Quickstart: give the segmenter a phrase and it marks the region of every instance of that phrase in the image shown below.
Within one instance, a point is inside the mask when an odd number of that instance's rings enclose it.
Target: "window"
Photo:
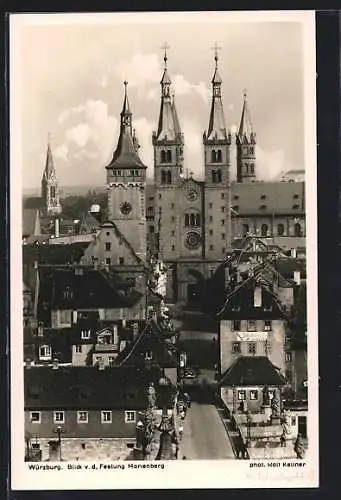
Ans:
[[[107,231],[106,234],[106,236],[110,236],[110,232]]]
[[[164,184],[166,183],[166,172],[162,170],[161,173],[161,183]]]
[[[266,205],[262,204],[264,205],[262,205],[258,208],[260,208],[260,210],[265,210],[267,208]]]
[[[222,249],[222,253],[225,254],[226,250],[226,249],[224,246]]]
[[[171,150],[167,150],[166,159],[167,159],[167,163],[171,163],[172,161],[172,154]]]
[[[105,243],[105,249],[106,251],[110,251],[111,249],[111,243]]]
[[[222,151],[220,150],[217,151],[216,160],[219,163],[223,162],[222,161]]]
[[[149,233],[152,234],[153,234],[155,230],[154,227],[155,226],[149,226]]]
[[[56,190],[55,186],[51,186],[50,189],[50,197],[53,198],[56,196]]]
[[[249,342],[248,345],[248,353],[254,355],[256,354],[256,343],[254,342]]]
[[[190,221],[190,219],[189,214],[185,214],[185,227],[189,227]]]
[[[54,423],[64,423],[64,411],[55,411],[54,414]]]
[[[224,240],[225,238],[225,233],[221,233],[221,239]]]
[[[212,236],[213,236],[213,231],[211,228],[209,231],[209,235]]]
[[[209,216],[209,222],[212,223],[213,221],[213,216]]]
[[[225,224],[225,219],[221,219],[221,225],[224,226]]]
[[[73,295],[73,293],[71,289],[67,286],[63,294],[65,300],[66,299],[72,299]]]
[[[171,203],[170,208],[173,209],[174,209],[174,205],[175,207],[174,203]]]
[[[244,236],[248,235],[246,234],[249,233],[249,225],[247,224],[243,224],[243,236]]]
[[[278,236],[283,236],[284,234],[284,225],[282,224],[278,224],[277,228],[277,232]]]
[[[82,353],[82,345],[76,345],[75,348],[75,352],[78,353]]]
[[[159,200],[163,199],[162,198],[161,192],[159,195]]]
[[[136,421],[136,412],[134,411],[125,411],[125,423],[135,423]]]
[[[298,199],[299,197],[299,195],[298,194],[294,194],[293,197],[294,199]]]
[[[124,265],[124,258],[123,257],[119,257],[119,265]]]
[[[214,246],[212,245],[211,244],[209,248],[212,252],[214,250]]]
[[[101,423],[112,423],[112,412],[110,411],[101,411]]]
[[[175,244],[171,245],[171,251],[175,251],[175,245],[173,245]]]
[[[292,354],[291,352],[287,352],[285,355],[285,361],[287,362],[291,362],[292,360]]]
[[[42,358],[48,358],[50,359],[52,355],[52,350],[50,346],[46,345],[44,346],[40,346],[39,349],[39,357]]]
[[[238,400],[243,401],[246,399],[246,391],[242,390],[239,390],[238,393]]]
[[[208,208],[211,209],[213,208],[213,204],[211,203],[209,203]]]
[[[80,423],[88,423],[88,412],[86,411],[78,411],[77,414],[77,422]]]
[[[161,163],[165,163],[166,161],[166,151],[164,150],[161,151],[160,159]]]
[[[148,207],[147,210],[148,213],[152,215],[153,213],[154,208],[152,207]]]
[[[253,162],[250,166],[251,173],[254,174],[254,165]]]
[[[109,266],[111,265],[111,258],[106,258],[105,260],[105,264]]]
[[[262,224],[261,229],[261,236],[267,236],[268,234],[268,225],[266,224]]]
[[[265,320],[264,323],[264,331],[271,331],[272,329],[272,324],[271,320]]]
[[[65,325],[70,325],[72,320],[72,317],[71,310],[62,310],[60,311],[59,312],[59,318],[60,324]]]
[[[153,355],[152,351],[148,350],[150,351],[146,351],[145,354],[145,360],[152,360],[153,356]]]
[[[175,217],[173,216],[171,216],[171,222],[174,222],[175,221]]]
[[[232,353],[240,353],[241,351],[241,343],[239,342],[233,342],[232,345]]]
[[[221,208],[221,212],[224,213],[225,211],[225,206],[222,206]]]
[[[265,196],[264,194],[260,196],[261,201],[262,200],[266,199],[266,194]]]
[[[235,331],[240,331],[241,327],[241,321],[239,320],[234,320],[232,323],[232,330]]]
[[[258,391],[256,390],[250,390],[250,400],[258,400]]]
[[[172,182],[172,176],[171,171],[168,171],[167,174],[167,184],[171,184]]]
[[[295,237],[299,237],[303,235],[302,234],[301,225],[298,223],[297,222],[294,226],[294,235]]]
[[[216,162],[216,151],[214,150],[212,150],[211,155],[211,162],[214,163]]]
[[[294,204],[296,205],[293,205],[292,209],[293,207],[293,210],[298,210],[299,209],[299,205],[298,204]]]
[[[108,357],[108,366],[110,367],[114,366],[115,358],[113,357]]]
[[[90,339],[91,337],[91,331],[90,329],[88,330],[81,330],[81,339]]]
[[[234,200],[238,200],[239,199],[239,195],[234,195],[233,199],[234,197]]]
[[[175,232],[173,229],[171,232],[171,236],[175,237],[173,236],[175,236]]]
[[[31,423],[41,423],[41,412],[30,412],[30,419]]]
[[[247,330],[252,332],[256,331],[256,321],[252,320],[248,320],[250,321],[247,321]]]
[[[221,193],[221,199],[224,199],[225,197],[225,193]]]

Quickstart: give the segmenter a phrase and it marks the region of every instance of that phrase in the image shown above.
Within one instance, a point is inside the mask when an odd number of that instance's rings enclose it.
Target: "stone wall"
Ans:
[[[69,461],[85,460],[90,461],[100,461],[125,460],[130,454],[135,441],[134,439],[112,439],[108,438],[104,439],[81,439],[76,438],[72,439],[62,439],[61,451],[62,461]],[[47,461],[49,458],[49,439],[39,439],[40,448],[42,451],[42,461]]]

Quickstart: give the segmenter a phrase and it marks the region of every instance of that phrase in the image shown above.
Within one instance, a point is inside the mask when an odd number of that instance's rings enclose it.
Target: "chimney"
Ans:
[[[300,272],[301,271],[297,270],[295,271],[294,272],[294,280],[297,285],[300,285],[301,283],[301,277]]]
[[[59,231],[59,220],[57,217],[55,220],[55,238],[58,238],[60,234]]]
[[[59,363],[57,358],[54,358],[53,361],[52,365],[52,369],[56,370],[57,369],[59,368]]]
[[[262,290],[260,286],[255,286],[254,291],[254,307],[261,307],[262,305]]]

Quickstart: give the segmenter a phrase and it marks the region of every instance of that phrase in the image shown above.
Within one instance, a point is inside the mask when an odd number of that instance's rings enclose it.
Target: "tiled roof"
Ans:
[[[280,273],[287,278],[292,279],[295,271],[300,271],[301,274],[301,278],[306,279],[306,259],[302,259],[286,258],[288,259],[281,258],[283,259],[278,259],[272,264],[276,269]]]
[[[32,264],[36,261],[40,264],[60,265],[65,264],[73,265],[76,261],[78,263],[83,255],[85,249],[89,246],[89,242],[78,242],[73,244],[57,245],[23,245],[23,264]]]
[[[47,302],[51,305],[52,309],[70,310],[98,308],[118,308],[131,307],[141,299],[142,294],[129,286],[128,280],[124,283],[113,274],[108,272],[91,268],[81,268],[81,274],[77,274],[74,268],[47,266],[39,268],[40,286],[40,290],[39,303]]]
[[[113,367],[102,370],[91,367],[65,367],[59,366],[58,370],[50,367],[35,367],[25,368],[24,376],[25,398],[25,409],[30,410],[57,409],[61,410],[74,409],[87,410],[93,409],[100,410],[121,409],[145,409],[147,405],[147,389],[150,382],[154,383],[158,392],[158,382],[163,373],[157,366],[148,370],[132,367]]]
[[[238,215],[261,215],[283,214],[292,215],[297,214],[301,214],[305,212],[305,183],[301,182],[292,183],[288,182],[258,182],[245,184],[233,182],[231,185],[231,203]]]
[[[225,386],[259,386],[266,385],[277,386],[284,385],[285,381],[279,371],[271,362],[267,357],[248,357],[240,356],[221,377],[220,385]]]
[[[56,358],[61,363],[71,363],[72,359],[72,348],[71,337],[72,329],[68,328],[56,329],[44,329],[44,335],[40,336],[34,335],[29,328],[24,328],[24,349],[26,358],[30,358],[30,353],[34,353],[37,360],[39,353],[39,346],[47,345],[51,347],[52,351],[52,358]]]

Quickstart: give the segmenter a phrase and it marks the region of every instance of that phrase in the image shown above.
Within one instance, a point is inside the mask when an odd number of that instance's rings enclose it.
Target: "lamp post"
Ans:
[[[251,430],[252,418],[250,413],[248,411],[247,416],[247,437],[246,446],[248,449],[251,445]]]

